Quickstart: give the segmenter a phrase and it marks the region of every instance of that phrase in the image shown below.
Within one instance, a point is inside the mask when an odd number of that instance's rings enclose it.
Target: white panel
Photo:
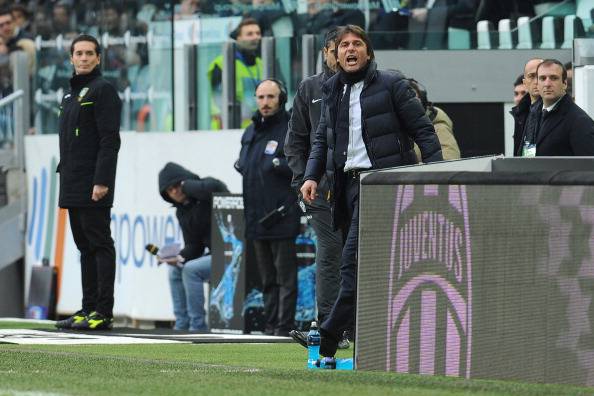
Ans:
[[[202,177],[213,176],[226,183],[231,192],[241,193],[241,177],[232,166],[239,155],[241,131],[161,133],[122,133],[122,146],[119,153],[114,204],[112,211],[112,234],[116,247],[116,278],[114,315],[143,320],[173,320],[173,315],[166,266],[157,266],[156,261],[144,251],[144,246],[148,243],[162,245],[166,237],[181,238],[173,208],[158,194],[158,173],[169,160],[176,162]],[[46,181],[46,195],[41,195],[39,187],[42,173],[48,175],[55,171],[51,166],[52,158],[58,159],[58,135],[53,135],[26,136],[25,141],[29,216],[37,220],[28,220],[26,236],[26,265],[28,274],[32,265],[39,265],[42,257],[35,253],[46,251],[45,240],[51,244],[49,261],[53,264],[57,241],[57,226],[47,227],[48,215],[52,210],[57,219],[57,207],[49,207],[51,181]],[[70,313],[80,309],[81,299],[80,270],[78,254],[67,223],[60,297],[58,304],[58,313]],[[35,201],[33,184],[35,179],[38,186]],[[39,210],[42,201],[47,206],[43,212]],[[34,237],[28,239],[29,231]]]

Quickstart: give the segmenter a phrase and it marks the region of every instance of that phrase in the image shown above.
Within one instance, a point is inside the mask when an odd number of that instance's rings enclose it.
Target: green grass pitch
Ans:
[[[273,395],[277,396],[332,395],[409,395],[413,396],[430,395],[442,396],[457,395],[535,395],[594,395],[594,389],[566,386],[529,384],[501,381],[465,380],[452,378],[405,375],[380,372],[312,370],[305,369],[306,351],[297,344],[183,344],[60,346],[19,345],[0,344],[0,395],[22,396],[93,395],[117,396],[122,395]],[[26,326],[21,323],[1,323],[0,328],[42,328],[39,324]],[[340,357],[349,357],[350,351],[341,351]]]

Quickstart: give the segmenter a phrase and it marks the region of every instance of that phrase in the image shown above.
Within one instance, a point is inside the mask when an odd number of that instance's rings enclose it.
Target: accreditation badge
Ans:
[[[278,145],[278,141],[273,140],[269,140],[271,141],[268,141],[264,152],[265,154],[270,155],[274,154],[276,152]]]
[[[522,151],[522,157],[535,157],[536,155],[536,146],[535,144],[525,143],[525,144]]]

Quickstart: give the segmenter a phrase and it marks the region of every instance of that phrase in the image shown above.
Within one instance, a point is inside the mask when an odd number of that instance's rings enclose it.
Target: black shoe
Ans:
[[[292,330],[288,333],[293,339],[295,341],[305,348],[307,349],[307,335],[305,332],[297,330]]]
[[[338,346],[339,340],[333,335],[322,328],[320,328],[320,334],[321,338],[320,343],[320,355],[327,357],[334,357],[336,353]]]
[[[56,328],[61,329],[72,329],[74,324],[79,323],[85,320],[87,314],[84,310],[79,310],[71,316],[67,318],[62,320],[56,321],[55,326]]]
[[[72,325],[72,329],[79,330],[111,330],[113,326],[113,318],[105,316],[100,313],[94,311],[82,321]]]

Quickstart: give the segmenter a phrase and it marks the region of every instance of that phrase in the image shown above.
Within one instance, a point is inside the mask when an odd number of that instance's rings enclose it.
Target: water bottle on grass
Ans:
[[[311,323],[307,338],[308,360],[307,365],[308,368],[316,368],[316,362],[319,358],[320,340],[320,336],[316,320]]]

